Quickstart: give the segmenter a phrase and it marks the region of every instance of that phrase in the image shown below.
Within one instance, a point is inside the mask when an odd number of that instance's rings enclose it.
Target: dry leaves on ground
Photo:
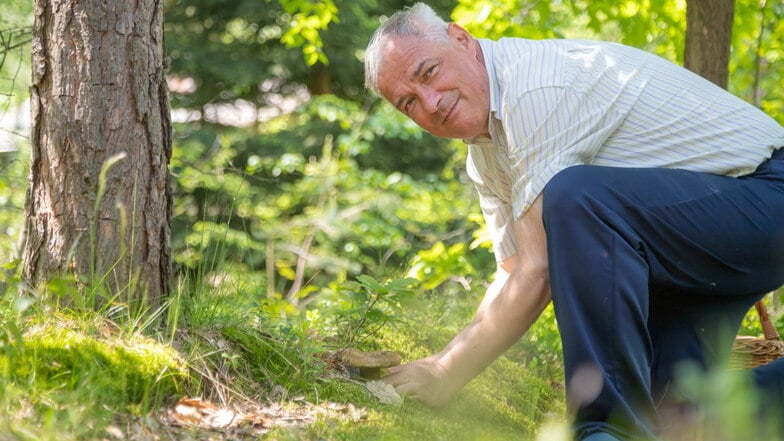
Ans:
[[[365,410],[350,404],[325,403],[313,404],[302,401],[286,403],[274,403],[263,405],[246,405],[241,409],[232,409],[218,406],[203,399],[184,397],[173,408],[168,410],[163,420],[169,425],[188,428],[217,430],[238,434],[261,435],[276,427],[288,427],[305,426],[313,423],[320,418],[334,419],[346,421],[359,421],[365,418]]]

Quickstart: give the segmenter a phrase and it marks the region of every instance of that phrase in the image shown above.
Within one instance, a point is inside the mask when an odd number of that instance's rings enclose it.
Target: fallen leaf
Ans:
[[[370,381],[365,383],[365,387],[381,402],[385,404],[396,405],[402,404],[403,400],[401,396],[397,393],[392,385],[381,381]]]
[[[205,421],[209,427],[217,429],[229,427],[236,419],[237,421],[238,415],[233,410],[227,409],[218,409],[213,413],[206,416]]]

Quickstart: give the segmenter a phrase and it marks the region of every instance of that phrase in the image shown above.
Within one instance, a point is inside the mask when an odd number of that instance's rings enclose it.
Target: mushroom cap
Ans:
[[[343,365],[348,367],[363,368],[385,368],[399,365],[402,357],[393,351],[384,350],[378,351],[366,352],[351,348],[347,348],[340,351],[338,355]]]

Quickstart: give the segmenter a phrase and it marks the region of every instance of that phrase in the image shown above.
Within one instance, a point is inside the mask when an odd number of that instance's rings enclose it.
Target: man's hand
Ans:
[[[438,408],[446,405],[459,390],[461,385],[450,382],[446,370],[440,365],[436,356],[432,356],[388,369],[389,374],[385,376],[381,380],[393,386],[399,394],[416,399],[429,407]]]

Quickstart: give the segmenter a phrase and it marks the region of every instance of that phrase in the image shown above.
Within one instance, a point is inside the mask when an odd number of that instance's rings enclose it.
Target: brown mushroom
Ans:
[[[347,348],[339,351],[338,355],[341,362],[346,368],[358,368],[360,377],[368,379],[376,379],[380,378],[381,369],[399,365],[401,361],[401,357],[395,352],[386,350],[367,352],[362,351],[352,348]]]

